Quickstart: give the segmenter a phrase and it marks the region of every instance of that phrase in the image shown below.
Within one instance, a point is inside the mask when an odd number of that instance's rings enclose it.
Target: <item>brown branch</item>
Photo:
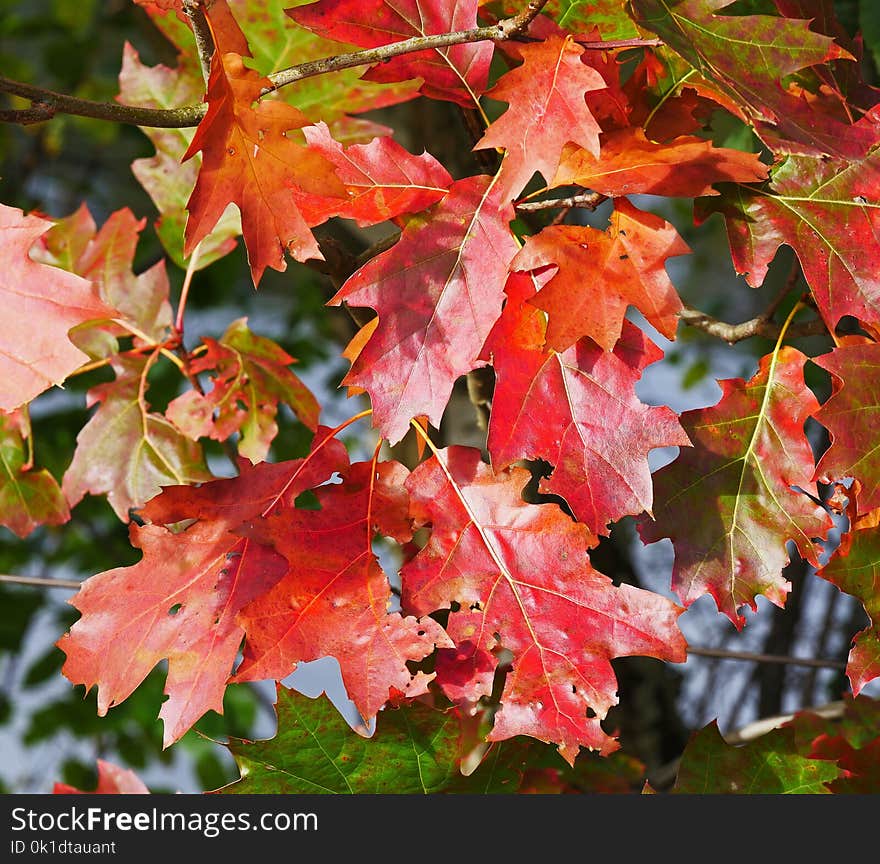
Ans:
[[[521,13],[488,26],[442,34],[416,37],[377,48],[342,54],[297,65],[266,76],[272,83],[263,92],[268,93],[299,80],[343,69],[372,64],[413,52],[481,41],[505,41],[519,36],[540,12],[548,0],[533,0]],[[45,104],[54,112],[155,128],[184,128],[198,125],[208,107],[202,104],[171,109],[158,109],[130,106],[117,103],[102,103],[62,94],[0,76],[0,91]],[[35,118],[27,122],[38,122]]]
[[[81,582],[73,580],[56,579],[44,577],[33,577],[12,575],[0,574],[0,583],[16,584],[41,587],[61,588],[77,590],[81,587]]]
[[[194,35],[201,68],[204,80],[207,84],[210,74],[211,60],[214,50],[214,41],[204,11],[202,0],[183,0],[182,8],[190,23]]]
[[[565,209],[580,208],[594,210],[610,197],[600,193],[591,191],[585,191],[566,197],[549,199],[538,201],[525,201],[515,205],[516,209],[523,212],[532,212],[554,208],[561,208]]]
[[[735,660],[749,662],[795,665],[820,668],[846,669],[846,662],[828,659],[799,658],[794,656],[732,651],[721,649],[703,648],[688,646],[687,653],[691,655]]]
[[[169,109],[158,109],[132,106],[116,103],[97,102],[59,93],[0,76],[0,91],[21,97],[43,106],[52,113],[46,119],[57,113],[61,113],[135,125],[162,128],[183,128],[197,125],[208,109],[205,104]]]
[[[586,50],[603,51],[642,47],[659,47],[665,44],[660,38],[647,39],[633,38],[631,39],[599,41],[574,40],[581,47]]]
[[[41,102],[33,102],[30,108],[24,109],[13,109],[0,111],[0,122],[13,123],[20,125],[29,125],[35,123],[44,122],[53,118],[56,113],[51,106]]]
[[[781,326],[767,318],[764,314],[738,324],[733,324],[719,320],[705,313],[686,305],[679,314],[679,318],[686,324],[721,339],[731,345],[748,338],[759,336],[771,339],[777,339],[781,331]],[[828,329],[820,318],[788,329],[789,336],[795,338],[826,333]]]

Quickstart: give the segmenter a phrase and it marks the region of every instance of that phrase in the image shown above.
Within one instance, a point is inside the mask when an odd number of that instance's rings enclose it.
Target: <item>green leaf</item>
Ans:
[[[67,522],[70,517],[67,503],[55,478],[45,469],[33,470],[29,462],[26,441],[30,436],[30,429],[26,414],[16,411],[8,414],[0,412],[0,523],[22,538],[34,531],[38,526],[46,524],[57,525]]]
[[[439,791],[453,779],[457,770],[459,730],[456,718],[417,704],[405,709],[387,709],[378,715],[376,733],[370,738],[357,734],[327,698],[313,699],[279,686],[277,707],[278,731],[274,738],[258,742],[233,741],[229,746],[241,770],[242,779],[219,791],[237,794],[360,794],[364,793],[425,794]]]
[[[589,34],[597,27],[603,40],[618,40],[638,38],[641,33],[626,10],[627,4],[626,0],[550,0],[542,11],[551,17],[564,29],[575,34]]]
[[[808,758],[798,753],[794,728],[777,729],[745,744],[734,746],[727,744],[714,721],[693,735],[683,753],[673,793],[682,794],[831,794],[825,784],[836,780],[841,774],[834,762]]]
[[[880,278],[876,262],[880,251],[880,149],[876,149],[862,160],[790,155],[773,169],[769,188],[719,186],[723,196],[701,200],[695,210],[699,222],[715,211],[724,214],[734,267],[754,288],[761,285],[781,244],[789,245],[796,253],[820,313],[831,330],[845,314],[867,322],[880,322]]]
[[[646,515],[638,522],[642,540],[648,543],[671,537],[675,553],[672,587],[688,606],[707,592],[713,596],[720,610],[741,630],[746,618],[738,611],[748,603],[754,611],[760,594],[782,608],[790,585],[781,574],[789,559],[786,543],[793,540],[803,557],[817,565],[821,549],[814,539],[824,537],[833,524],[827,514],[807,493],[817,496],[812,450],[803,429],[808,416],[818,409],[818,403],[804,382],[803,369],[807,357],[792,347],[785,347],[762,358],[757,373],[747,382],[740,379],[721,380],[722,398],[715,406],[683,412],[680,420],[694,446],[682,449],[677,459],[654,475],[654,520]]]

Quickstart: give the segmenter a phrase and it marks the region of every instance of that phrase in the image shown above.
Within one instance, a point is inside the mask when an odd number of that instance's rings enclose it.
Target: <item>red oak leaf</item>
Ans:
[[[311,123],[300,111],[284,102],[259,99],[270,81],[243,64],[242,55],[249,56],[246,42],[223,0],[217,0],[207,11],[216,45],[206,97],[208,110],[182,160],[202,151],[203,159],[196,184],[187,206],[189,213],[186,229],[184,255],[189,256],[199,242],[210,233],[231,201],[241,210],[242,229],[254,284],[258,284],[267,266],[280,271],[286,270],[285,249],[297,260],[324,259],[305,217],[296,204],[296,188],[312,194],[345,196],[345,191],[328,160],[287,134]]]
[[[516,198],[538,170],[549,183],[555,174],[563,148],[569,141],[599,156],[599,127],[584,98],[585,92],[604,89],[606,84],[600,73],[582,62],[583,49],[569,37],[552,36],[545,41],[524,45],[518,49],[524,63],[505,74],[486,95],[509,104],[507,110],[490,125],[474,149],[504,148],[506,152],[501,171],[501,183],[507,197]]]
[[[209,338],[203,339],[208,351],[189,362],[189,371],[194,374],[210,373],[214,383],[208,393],[190,390],[173,400],[166,410],[166,417],[194,441],[203,436],[223,442],[239,431],[238,452],[255,462],[264,460],[279,429],[275,421],[279,402],[287,404],[302,423],[312,429],[317,427],[320,407],[312,393],[288,367],[296,361],[272,340],[253,334],[247,326],[247,318],[233,321],[219,341]]]
[[[98,687],[98,714],[103,717],[109,708],[127,698],[161,660],[168,659],[167,699],[159,712],[165,724],[164,743],[166,747],[181,737],[208,709],[223,714],[223,694],[244,634],[235,617],[243,606],[266,591],[286,573],[286,560],[276,552],[240,536],[232,542],[222,525],[198,523],[178,534],[156,525],[131,526],[131,544],[144,552],[141,561],[132,567],[118,568],[89,578],[70,602],[81,612],[81,617],[57,644],[68,655],[61,672],[73,683]]]
[[[343,383],[363,388],[371,397],[374,423],[391,444],[398,442],[407,431],[411,419],[424,414],[437,427],[456,380],[476,366],[484,342],[501,309],[508,265],[518,249],[507,225],[514,216],[512,207],[500,199],[496,179],[478,175],[454,182],[447,196],[423,215],[414,216],[408,221],[397,244],[360,268],[342,287],[329,303],[373,308],[378,312],[379,324],[354,361]]]
[[[851,477],[859,481],[860,489],[857,498],[857,516],[880,507],[880,453],[877,446],[877,432],[880,427],[880,399],[874,386],[880,372],[880,345],[873,343],[842,345],[829,353],[813,359],[814,363],[832,373],[833,389],[832,395],[813,416],[828,429],[831,437],[831,445],[822,456],[816,468],[815,478],[826,483]]]
[[[98,687],[98,714],[104,716],[109,708],[128,697],[158,662],[168,659],[167,699],[159,712],[165,724],[165,747],[177,740],[209,709],[222,713],[224,692],[245,633],[236,618],[243,607],[265,593],[287,573],[287,560],[277,552],[235,532],[246,522],[291,505],[298,494],[329,479],[333,472],[348,464],[344,447],[320,428],[311,455],[301,460],[252,466],[242,459],[239,477],[205,483],[198,487],[168,487],[140,511],[152,524],[130,526],[132,544],[145,553],[137,564],[104,572],[88,579],[70,602],[81,612],[81,617],[58,643],[67,656],[62,672],[72,683]],[[183,530],[176,530],[181,522],[192,522]]]
[[[549,479],[541,480],[541,490],[560,495],[568,502],[575,516],[595,534],[607,533],[607,522],[652,509],[652,480],[647,458],[651,448],[690,444],[674,412],[665,407],[649,407],[638,400],[633,390],[645,367],[663,356],[635,325],[625,322],[622,338],[611,354],[586,338],[560,354],[543,348],[545,322],[542,313],[529,304],[535,289],[530,278],[512,275],[507,288],[508,299],[503,312],[485,345],[484,356],[491,359],[496,377],[488,435],[488,448],[495,470],[509,466],[514,460],[541,458],[555,466]]]
[[[818,402],[803,381],[803,367],[807,358],[794,348],[786,347],[761,359],[758,372],[748,383],[740,379],[721,380],[722,398],[715,406],[684,412],[680,419],[694,446],[680,452],[678,458],[655,474],[655,521],[643,517],[638,528],[645,543],[670,537],[676,554],[671,586],[688,606],[705,593],[712,594],[719,609],[741,630],[746,620],[738,611],[747,603],[756,611],[759,593],[782,608],[790,585],[780,574],[789,560],[785,544],[792,539],[803,557],[815,565],[822,548],[813,540],[824,537],[833,525],[826,511],[809,496],[818,496],[813,477],[813,454],[803,429],[806,419],[818,409]]]
[[[870,682],[880,676],[880,529],[873,526],[852,531],[849,537],[845,556],[839,550],[818,573],[822,577],[861,602],[869,619],[869,625],[854,636],[848,659],[846,673],[855,697]]]
[[[117,317],[118,312],[100,299],[89,281],[57,268],[38,263],[28,254],[39,238],[52,228],[53,223],[34,215],[25,215],[21,210],[0,204],[0,249],[3,255],[3,266],[0,278],[0,300],[5,311],[3,331],[0,341],[0,411],[12,411],[52,386],[61,384],[71,373],[89,360],[89,356],[75,346],[68,336],[70,329],[91,320]],[[32,326],[35,321],[41,322],[39,327]]]
[[[754,190],[735,186],[724,199],[705,202],[698,214],[700,220],[716,210],[725,216],[734,266],[752,286],[762,285],[770,264],[782,244],[787,244],[795,251],[823,319],[832,330],[845,314],[869,323],[880,323],[880,280],[875,262],[880,224],[880,147],[861,160],[850,160],[789,156],[773,170],[770,189]]]
[[[499,649],[508,649],[512,657],[490,741],[524,734],[557,744],[561,754],[572,764],[581,745],[609,754],[619,746],[599,725],[616,701],[616,680],[610,660],[618,656],[642,654],[680,663],[685,660],[685,641],[676,624],[682,609],[662,596],[626,585],[615,587],[609,578],[591,568],[587,550],[597,539],[553,504],[532,505],[521,498],[530,473],[517,467],[494,475],[475,448],[451,447],[418,466],[407,481],[416,523],[431,524],[431,536],[424,548],[401,569],[403,610],[420,616],[437,609],[451,608],[446,629],[458,647],[451,652],[470,666],[486,669],[466,687],[459,681],[453,692],[472,702],[490,693]]]
[[[388,136],[374,138],[368,145],[355,144],[346,148],[333,139],[325,123],[305,128],[304,134],[312,150],[321,154],[334,164],[339,178],[348,192],[348,198],[305,196],[301,199],[314,219],[340,216],[354,220],[361,227],[377,224],[403,214],[421,211],[443,198],[453,181],[446,169],[427,152],[415,157]]]
[[[170,525],[191,519],[212,523],[221,523],[231,532],[240,530],[242,525],[256,519],[294,507],[296,498],[304,491],[320,485],[330,479],[335,472],[344,472],[349,466],[348,454],[343,444],[334,437],[334,431],[320,426],[315,434],[310,452],[305,458],[274,463],[263,462],[253,465],[245,459],[239,459],[239,477],[218,479],[196,486],[169,486],[138,511],[141,516],[153,524]]]
[[[603,133],[599,157],[576,145],[566,145],[551,186],[577,184],[611,197],[639,194],[648,194],[691,198],[718,194],[712,184],[727,181],[749,183],[767,179],[768,169],[757,155],[732,149],[715,147],[711,141],[691,136],[680,136],[664,143],[647,140],[643,130],[635,126]]]
[[[315,3],[287,10],[288,14],[301,25],[326,38],[367,48],[374,48],[416,37],[476,28],[478,0],[320,0]],[[393,82],[422,78],[421,93],[432,98],[453,101],[469,108],[474,107],[478,97],[487,87],[493,48],[491,42],[483,41],[415,52],[392,58],[369,69],[363,79],[379,82]]]
[[[89,793],[67,784],[59,782],[54,783],[53,794],[149,794],[150,790],[134,772],[120,767],[105,760],[97,759],[97,766],[98,782],[96,788]]]
[[[681,301],[666,272],[665,263],[669,257],[686,254],[691,251],[671,224],[660,217],[635,208],[626,198],[615,199],[609,227],[605,232],[586,226],[551,225],[529,238],[511,264],[511,271],[534,271],[555,264],[556,272],[531,302],[548,313],[547,346],[558,351],[566,350],[586,335],[607,350],[612,350],[620,335],[629,305],[638,309],[659,332],[671,340],[675,338]]]
[[[256,525],[247,533],[283,553],[291,565],[288,574],[273,589],[244,609],[238,617],[247,634],[243,660],[234,680],[282,679],[300,663],[331,655],[338,660],[346,690],[364,719],[371,719],[393,693],[415,696],[424,693],[434,676],[408,670],[406,663],[422,661],[438,645],[446,647],[452,644],[438,623],[429,618],[419,619],[388,610],[392,597],[389,582],[371,548],[374,531],[403,538],[409,534],[408,500],[402,484],[408,472],[398,463],[363,462],[352,465],[341,482],[314,490],[322,509],[287,512]]]

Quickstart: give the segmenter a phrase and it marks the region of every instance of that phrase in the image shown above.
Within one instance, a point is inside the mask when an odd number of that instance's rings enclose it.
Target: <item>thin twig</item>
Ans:
[[[189,292],[193,276],[197,266],[201,250],[201,240],[193,250],[188,263],[186,272],[181,290],[181,295],[179,300],[174,329],[182,341],[184,322],[184,315]]]
[[[637,38],[618,40],[595,41],[580,40],[576,38],[573,40],[582,48],[586,50],[601,51],[617,50],[644,47],[659,47],[665,44],[660,38],[653,38],[645,39]]]
[[[0,111],[0,122],[12,123],[20,125],[29,125],[35,123],[44,122],[53,118],[55,114],[54,110],[51,106],[41,102],[33,102],[30,108],[22,109],[13,109]]]
[[[116,122],[159,128],[181,128],[197,126],[207,110],[206,104],[167,109],[158,109],[132,106],[116,103],[97,102],[60,93],[0,76],[0,91],[28,99],[44,107],[47,112],[68,114]]]
[[[679,318],[686,324],[721,339],[731,345],[754,336],[761,336],[771,339],[777,338],[781,330],[780,325],[768,320],[763,314],[744,322],[733,324],[719,320],[701,311],[686,305],[679,313]],[[827,328],[822,320],[816,319],[789,329],[789,336],[793,338],[827,333]]]
[[[16,584],[41,587],[60,588],[78,590],[82,583],[74,580],[56,579],[44,577],[34,577],[0,574],[0,583]]]
[[[846,669],[846,662],[828,659],[800,658],[792,656],[733,651],[723,649],[703,648],[689,646],[687,650],[690,655],[737,660],[737,661],[794,665],[822,668]]]
[[[579,208],[594,210],[610,197],[594,191],[585,191],[569,196],[538,201],[525,201],[515,205],[516,209],[523,212],[531,212],[555,208],[562,208],[566,209]]]

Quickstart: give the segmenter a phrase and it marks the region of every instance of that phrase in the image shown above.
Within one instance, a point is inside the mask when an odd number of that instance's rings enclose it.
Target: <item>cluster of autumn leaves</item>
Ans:
[[[85,208],[56,222],[3,207],[0,215],[9,264],[3,287],[45,323],[38,334],[5,332],[0,400],[6,462],[18,503],[2,505],[3,522],[22,536],[41,524],[62,524],[84,494],[104,495],[129,528],[142,561],[89,578],[72,601],[82,616],[60,643],[71,682],[97,688],[100,714],[126,698],[159,662],[166,659],[165,744],[175,742],[208,710],[220,711],[228,682],[283,678],[300,663],[329,655],[338,659],[347,692],[365,719],[392,702],[438,693],[467,713],[493,696],[500,666],[506,673],[489,740],[525,735],[554,743],[570,763],[583,746],[609,754],[618,744],[600,724],[617,698],[612,658],[637,654],[683,663],[687,648],[676,619],[707,592],[738,627],[759,595],[783,606],[788,540],[815,566],[832,523],[815,485],[852,479],[847,505],[854,529],[821,573],[875,612],[880,551],[873,520],[880,503],[873,380],[880,364],[877,210],[875,91],[853,78],[851,55],[830,22],[822,33],[779,0],[780,17],[716,15],[725,2],[635,0],[603,3],[598,30],[588,9],[565,17],[551,2],[517,39],[485,40],[391,56],[312,106],[302,80],[277,92],[254,47],[283,24],[299,48],[340,55],[339,41],[362,49],[477,26],[477,0],[323,0],[282,13],[278,4],[217,0],[203,9],[215,44],[198,130],[150,129],[157,155],[132,166],[161,212],[157,230],[172,259],[195,270],[229,251],[241,230],[255,286],[266,269],[323,257],[311,228],[333,217],[399,228],[400,238],[350,275],[330,302],[377,312],[345,351],[353,366],[342,384],[368,395],[380,441],[372,459],[352,463],[337,434],[320,423],[320,406],[289,368],[293,358],[239,321],[192,351],[180,350],[163,263],[136,277],[130,268],[142,222],[120,209],[98,230]],[[866,336],[836,338],[832,352],[812,359],[780,340],[750,381],[724,381],[718,405],[682,414],[640,402],[634,385],[663,352],[625,316],[632,305],[665,337],[675,338],[682,305],[664,262],[690,251],[672,225],[629,199],[640,194],[699,199],[697,216],[725,215],[735,267],[757,286],[783,242],[797,251],[815,308],[831,334],[844,315],[858,319]],[[498,172],[454,179],[430,153],[415,155],[357,112],[417,97],[448,100],[470,111],[499,107],[475,148],[503,154]],[[26,403],[86,364],[111,365],[116,377],[88,393],[97,409],[83,429],[61,486],[28,460]],[[119,98],[129,104],[174,109],[193,99],[198,68],[181,3],[142,2],[180,51],[180,68],[146,67],[126,45]],[[671,587],[682,603],[610,579],[590,566],[589,551],[623,516],[636,516],[645,543],[671,537],[676,552]],[[425,429],[439,425],[457,379],[486,364],[495,372],[485,460],[474,447],[434,448]],[[607,229],[558,222],[515,234],[515,217],[580,191],[614,201]],[[774,159],[715,145],[697,132],[721,108],[750,124]],[[281,402],[315,433],[309,454],[298,460],[267,462]],[[193,383],[161,414],[147,403],[149,370],[170,361]],[[238,437],[239,476],[215,480],[207,470],[198,440]],[[855,692],[879,674],[874,624],[858,637],[848,671]],[[396,444],[412,429],[429,453],[414,470],[380,458],[381,441]],[[526,504],[522,496],[533,458],[553,465],[540,490],[563,497],[574,519],[555,504]],[[832,374],[835,394],[821,407],[803,379],[808,359]],[[808,417],[827,427],[833,442],[817,466],[804,430]],[[373,549],[376,535],[391,542],[402,560],[398,574],[385,574]],[[681,446],[680,457],[652,478],[647,453],[664,446]],[[493,59],[509,68],[489,87]]]

